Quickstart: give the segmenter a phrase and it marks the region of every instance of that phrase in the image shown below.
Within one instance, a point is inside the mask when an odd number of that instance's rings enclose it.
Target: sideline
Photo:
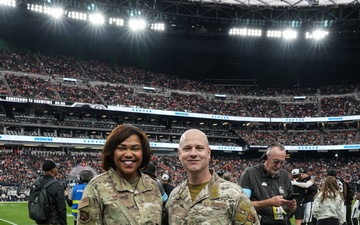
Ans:
[[[3,219],[1,217],[0,220],[12,225],[18,225],[16,224],[11,222]]]

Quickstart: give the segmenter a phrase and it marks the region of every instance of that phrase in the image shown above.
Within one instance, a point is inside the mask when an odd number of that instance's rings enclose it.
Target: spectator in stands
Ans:
[[[174,186],[173,186],[169,183],[170,181],[170,176],[167,174],[163,174],[161,178],[162,180],[162,185],[167,195],[170,196],[170,194],[174,188]]]
[[[280,167],[285,163],[286,152],[284,146],[276,142],[269,145],[266,152],[262,157],[263,162],[259,165],[247,168],[242,174],[239,181],[240,185],[251,200],[254,206],[261,218],[261,225],[285,225],[290,224],[290,220],[289,215],[296,211],[296,199],[285,199],[294,194],[290,178],[288,172]]]
[[[162,198],[157,183],[148,176],[143,174],[140,169],[146,168],[150,161],[152,152],[146,134],[141,130],[133,126],[124,124],[117,127],[110,133],[102,150],[102,167],[106,172],[92,179],[87,186],[84,191],[82,199],[79,203],[79,209],[78,224],[153,224],[161,224],[162,204]]]
[[[325,182],[319,193],[315,196],[313,210],[314,217],[317,219],[317,225],[342,224],[346,222],[344,203],[344,200],[342,195],[338,184],[335,177],[329,175],[325,180]]]
[[[205,134],[199,130],[195,129],[189,129],[181,136],[178,151],[178,155],[182,165],[186,169],[188,176],[187,180],[173,190],[165,207],[164,214],[164,224],[260,224],[255,210],[247,196],[242,191],[240,187],[233,183],[226,181],[218,176],[215,172],[209,169],[209,163],[211,156],[211,152],[207,138]]]

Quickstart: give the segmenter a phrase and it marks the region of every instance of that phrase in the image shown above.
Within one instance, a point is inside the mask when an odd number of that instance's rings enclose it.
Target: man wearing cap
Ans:
[[[300,169],[300,179],[308,185],[305,186],[306,190],[303,199],[304,217],[302,223],[302,225],[309,225],[313,224],[315,225],[317,223],[312,223],[313,218],[312,211],[313,204],[314,200],[314,196],[316,195],[318,187],[314,180],[309,176],[308,175],[307,170],[303,169]]]
[[[170,176],[167,174],[163,174],[161,178],[162,180],[162,185],[164,189],[164,190],[169,197],[171,192],[174,188],[174,186],[170,185],[169,180],[170,180]]]
[[[51,214],[47,220],[40,223],[37,222],[37,224],[47,224],[66,225],[67,223],[65,198],[63,185],[59,182],[55,182],[46,189],[48,194],[50,205]],[[45,160],[42,166],[42,168],[45,173],[45,175],[39,178],[42,186],[43,186],[55,178],[58,174],[58,169],[61,165],[51,160]]]
[[[291,182],[293,187],[294,193],[295,194],[297,194],[295,198],[297,203],[297,208],[294,214],[295,215],[296,225],[301,225],[304,218],[304,195],[309,187],[314,184],[313,180],[310,180],[305,183],[304,178],[303,180],[303,175],[305,171],[302,169],[293,169],[291,172],[292,176],[292,180]]]

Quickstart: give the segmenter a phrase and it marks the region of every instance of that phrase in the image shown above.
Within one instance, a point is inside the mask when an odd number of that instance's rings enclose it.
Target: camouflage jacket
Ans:
[[[177,187],[172,191],[165,207],[163,217],[163,224],[190,225],[213,225],[232,224],[240,225],[244,224],[248,225],[253,224],[260,225],[255,209],[246,195],[238,185],[220,178],[217,174],[212,171],[212,178],[204,188],[193,201],[192,201],[187,180]]]
[[[79,211],[77,221],[78,225],[86,224],[87,225],[110,225],[114,224],[129,225],[150,225],[161,224],[162,212],[162,198],[157,183],[147,175],[141,174],[138,184],[135,190],[126,180],[118,176],[114,169],[111,168],[110,170],[94,178],[85,188],[82,199],[79,203]]]

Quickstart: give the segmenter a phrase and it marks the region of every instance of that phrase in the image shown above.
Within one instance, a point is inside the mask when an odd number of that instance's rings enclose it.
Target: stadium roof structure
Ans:
[[[198,2],[206,2],[210,3],[219,4],[238,5],[246,7],[301,7],[309,7],[316,6],[333,7],[337,7],[341,5],[348,5],[346,6],[355,5],[359,3],[359,1],[357,0],[201,0]]]
[[[297,85],[301,84],[330,83],[342,81],[358,80],[356,64],[360,54],[360,0],[202,0],[54,0],[22,0],[13,11],[0,7],[0,24],[3,38],[25,45],[34,46],[50,51],[70,54],[92,56],[101,59],[119,60],[123,65],[130,65],[155,71],[176,73],[188,78],[207,79],[214,83],[220,83],[220,80],[232,84],[241,80],[241,84],[254,85],[254,79],[257,85],[273,83]],[[124,24],[134,16],[145,17],[149,24],[161,22],[167,25],[165,32],[159,32],[149,29],[141,35],[134,35],[127,31],[127,26],[119,27],[110,25],[99,27],[88,26],[86,22],[65,17],[61,23],[53,23],[47,15],[27,10],[28,4],[38,4],[51,7],[62,6],[66,12],[77,11],[87,13],[102,12],[107,18],[114,17],[124,18]],[[297,40],[289,41],[266,37],[267,30],[283,30],[294,27],[299,33]],[[231,29],[238,28],[259,29],[264,33],[261,37],[248,37],[229,35]],[[325,41],[314,41],[306,39],[306,32],[324,27],[330,32]]]
[[[251,19],[276,20],[280,19],[308,21],[311,20],[324,20],[328,19],[341,20],[360,20],[360,13],[359,15],[360,4],[360,0],[131,0],[68,0],[22,0],[18,5],[37,4],[48,6],[61,6],[68,10],[77,9],[90,12],[100,11],[110,15],[119,15],[128,16],[138,11],[143,15],[151,19],[157,20],[166,19],[181,20],[182,17],[197,19],[211,19],[230,20],[235,22],[240,19]],[[193,21],[186,19],[189,23]],[[267,16],[269,12],[272,16]]]
[[[190,36],[205,36],[212,37],[229,35],[229,30],[236,26],[245,26],[253,28],[281,29],[290,28],[302,29],[327,28],[332,28],[332,32],[342,32],[342,35],[348,31],[350,36],[357,35],[356,31],[360,31],[360,5],[359,0],[130,0],[108,0],[104,1],[96,0],[23,0],[18,4],[24,8],[31,4],[37,4],[54,7],[61,6],[66,11],[78,11],[86,13],[94,13],[99,12],[110,17],[120,17],[127,21],[134,17],[143,17],[151,23],[164,22],[168,28],[167,33]]]

